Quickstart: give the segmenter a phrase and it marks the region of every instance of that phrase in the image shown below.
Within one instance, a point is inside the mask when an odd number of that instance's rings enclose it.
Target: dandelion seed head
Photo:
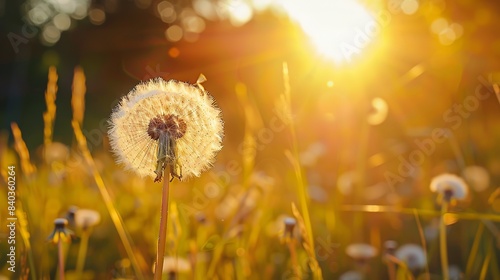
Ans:
[[[398,245],[398,243],[396,241],[392,240],[386,240],[388,241],[384,242],[385,253],[393,255],[394,254],[396,249]]]
[[[351,270],[344,273],[339,277],[339,280],[363,280],[364,278],[362,273],[358,271]]]
[[[100,222],[101,218],[100,214],[97,211],[89,209],[78,209],[75,213],[75,224],[77,227],[85,229],[96,225]]]
[[[151,119],[148,125],[147,134],[154,140],[158,140],[161,134],[162,133],[166,133],[170,136],[175,139],[179,139],[185,134],[187,126],[184,120],[175,115],[168,114],[170,115],[159,115]]]
[[[216,106],[213,99],[205,90],[198,86],[174,80],[166,81],[160,78],[155,78],[138,85],[126,95],[122,99],[111,115],[109,132],[111,148],[116,156],[118,162],[124,165],[126,169],[135,171],[138,175],[154,177],[155,165],[157,161],[158,138],[160,133],[169,133],[169,136],[177,140],[178,163],[182,168],[183,179],[199,175],[211,166],[216,154],[222,147],[223,123],[220,110]]]
[[[163,267],[163,272],[166,273],[180,273],[187,272],[191,271],[191,264],[187,259],[168,256],[166,256],[165,258],[164,256]]]
[[[413,270],[418,269],[424,268],[426,266],[427,260],[426,256],[422,247],[418,245],[414,244],[405,244],[398,248],[395,253],[395,257],[406,263],[409,269]]]
[[[490,177],[488,172],[484,167],[478,166],[467,166],[463,171],[463,176],[465,179],[475,191],[480,192],[481,192],[489,188],[490,184]]]
[[[464,180],[456,175],[452,174],[445,173],[437,176],[432,179],[430,186],[431,191],[436,192],[443,196],[447,200],[462,200],[466,198],[468,194],[468,187]]]
[[[346,249],[346,254],[354,259],[359,260],[367,260],[372,258],[376,256],[377,254],[377,249],[371,245],[363,243],[357,243],[349,245]]]

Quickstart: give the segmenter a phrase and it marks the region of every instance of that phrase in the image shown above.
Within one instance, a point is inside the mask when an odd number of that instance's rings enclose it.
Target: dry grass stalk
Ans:
[[[57,86],[58,75],[54,66],[49,67],[48,79],[47,88],[45,94],[45,99],[46,103],[47,111],[43,113],[44,127],[44,146],[46,146],[52,142],[53,132],[53,128],[56,112],[56,103],[55,105],[57,91],[58,87]]]
[[[73,120],[77,121],[81,125],[83,122],[85,110],[85,99],[86,87],[85,83],[86,79],[82,68],[77,66],[74,71],[74,75],[72,89],[72,97],[71,101],[73,112]]]

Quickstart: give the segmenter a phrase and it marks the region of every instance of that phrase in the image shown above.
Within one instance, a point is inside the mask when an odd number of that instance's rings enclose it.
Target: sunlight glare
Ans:
[[[359,54],[362,48],[366,46],[380,30],[380,25],[368,11],[355,0],[329,0],[331,1],[317,0],[306,1],[300,0],[280,0],[280,5],[284,10],[294,21],[298,22],[304,31],[310,38],[317,48],[319,52],[332,59],[336,62],[350,61],[353,54]]]

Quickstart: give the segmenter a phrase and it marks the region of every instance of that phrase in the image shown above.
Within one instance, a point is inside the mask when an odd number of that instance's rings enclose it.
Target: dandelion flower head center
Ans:
[[[68,222],[67,220],[62,218],[59,218],[54,220],[54,223],[56,230],[61,230],[65,229],[66,225],[67,227]]]
[[[184,136],[186,132],[187,126],[186,122],[181,118],[176,115],[170,114],[163,114],[155,117],[150,120],[147,130],[148,135],[154,140],[158,140],[161,134],[166,134],[174,139],[178,139]]]

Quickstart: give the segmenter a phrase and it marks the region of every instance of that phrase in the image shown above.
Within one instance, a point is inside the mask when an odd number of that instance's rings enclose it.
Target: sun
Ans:
[[[309,37],[320,53],[338,63],[351,61],[355,56],[360,54],[362,49],[366,47],[373,38],[377,36],[381,28],[385,23],[383,20],[375,19],[369,11],[355,0],[280,0],[279,5],[289,16],[293,20],[299,24],[303,30]]]

